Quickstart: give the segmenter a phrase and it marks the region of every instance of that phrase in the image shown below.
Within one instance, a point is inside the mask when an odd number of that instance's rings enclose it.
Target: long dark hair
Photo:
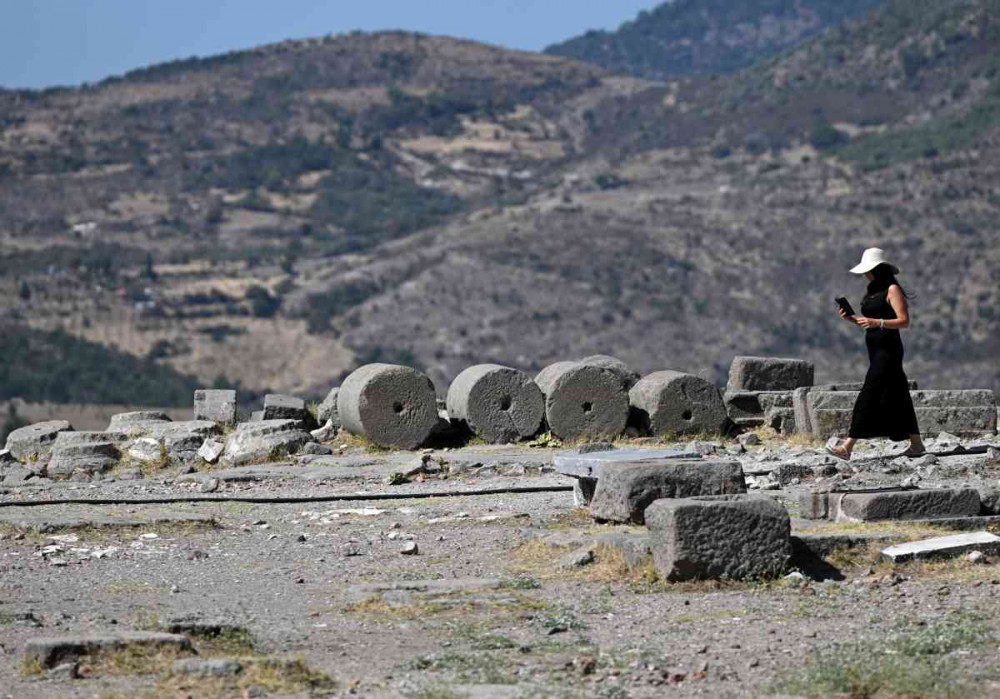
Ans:
[[[905,299],[910,299],[911,297],[898,281],[890,265],[883,262],[870,271],[874,277],[873,284],[880,289],[888,289],[892,284],[898,285]]]

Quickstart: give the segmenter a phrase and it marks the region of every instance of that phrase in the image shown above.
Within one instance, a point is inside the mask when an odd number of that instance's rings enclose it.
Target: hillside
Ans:
[[[619,77],[571,60],[411,34],[356,35],[282,44],[227,56],[154,67],[83,89],[0,94],[0,151],[7,173],[0,182],[5,219],[0,222],[0,322],[68,333],[163,365],[206,384],[238,382],[249,391],[284,390],[315,398],[360,363],[377,360],[412,364],[428,371],[440,389],[468,364],[495,360],[533,371],[552,361],[599,352],[619,355],[644,373],[666,367],[697,372],[721,382],[734,354],[800,355],[818,362],[818,380],[859,379],[865,366],[862,336],[836,318],[831,299],[843,293],[858,301],[864,285],[846,273],[866,246],[879,244],[897,259],[913,299],[914,330],[906,335],[908,371],[923,387],[1000,387],[1000,260],[994,223],[1000,211],[1000,122],[992,115],[1000,81],[993,57],[1000,55],[997,0],[899,0],[772,60],[733,76],[687,77],[666,84]]]
[[[594,30],[544,49],[547,54],[579,59],[622,73],[652,80],[665,80],[684,75],[726,73],[741,70],[796,46],[828,29],[865,13],[880,4],[881,0],[756,0],[749,2],[734,0],[669,0],[623,24],[615,31]]]

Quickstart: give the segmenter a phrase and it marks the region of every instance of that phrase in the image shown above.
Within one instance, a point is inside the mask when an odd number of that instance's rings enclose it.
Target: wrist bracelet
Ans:
[[[884,330],[885,326],[885,321],[884,319],[880,319],[880,329]]]

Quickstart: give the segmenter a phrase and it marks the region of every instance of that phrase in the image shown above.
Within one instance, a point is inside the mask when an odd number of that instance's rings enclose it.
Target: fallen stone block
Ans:
[[[630,406],[637,412],[642,428],[655,436],[681,435],[695,433],[723,434],[728,426],[728,415],[721,395],[717,387],[700,377],[675,371],[660,371],[649,375],[640,380],[629,393]]]
[[[755,427],[767,424],[768,414],[775,411],[793,408],[793,402],[792,391],[736,391],[728,390],[723,395],[723,399],[729,418],[737,425],[743,427]]]
[[[339,387],[335,387],[330,390],[325,398],[319,405],[317,411],[317,422],[322,425],[331,423],[335,432],[341,425],[338,410],[338,403]]]
[[[425,443],[438,425],[438,414],[434,385],[428,377],[412,368],[383,364],[370,364],[357,369],[343,382],[338,395],[338,411],[343,428],[353,434],[366,437],[380,446],[413,449]]]
[[[788,359],[739,356],[734,358],[730,368],[727,391],[792,391],[798,388],[813,385],[814,379],[814,365],[810,362],[799,359]]]
[[[206,439],[219,434],[221,430],[217,423],[210,421],[182,421],[170,423],[143,423],[142,428],[147,437],[158,441],[164,446],[168,460],[186,463],[197,460],[199,450]]]
[[[128,455],[134,460],[143,463],[153,463],[166,461],[167,454],[162,444],[158,440],[146,437],[135,440],[128,451]]]
[[[239,674],[244,669],[242,664],[239,660],[222,658],[216,659],[188,658],[174,661],[171,671],[177,675],[185,675],[199,677],[214,678],[234,676]]]
[[[107,431],[115,431],[128,432],[131,427],[145,423],[154,422],[171,422],[171,418],[165,413],[161,411],[137,411],[133,412],[115,414],[111,416]]]
[[[313,429],[317,426],[313,417],[306,407],[305,402],[301,399],[291,396],[279,394],[266,394],[264,401],[263,420],[298,420],[303,422],[308,429]]]
[[[666,499],[653,502],[645,512],[655,566],[661,577],[669,581],[724,578],[735,580],[774,578],[783,574],[792,553],[789,516],[784,507],[768,497],[743,495],[717,498]]]
[[[553,457],[554,465],[558,473],[572,477],[598,479],[604,467],[617,468],[624,465],[655,463],[668,459],[691,460],[699,458],[701,454],[688,449],[615,449],[603,451],[589,451],[585,445],[578,450],[558,453]]]
[[[227,441],[222,460],[226,465],[237,466],[257,462],[275,461],[295,453],[305,444],[312,441],[311,435],[300,428],[301,422],[296,420],[270,420],[239,425]]]
[[[591,516],[597,521],[643,524],[645,509],[657,499],[747,493],[743,470],[738,462],[697,460],[697,461],[664,460],[659,462],[623,465],[615,468],[602,468],[590,508]]]
[[[830,515],[834,516],[836,521],[861,522],[892,520],[921,520],[950,517],[978,516],[981,508],[979,493],[974,488],[961,489],[910,490],[891,492],[855,493],[831,493]]]
[[[235,425],[237,420],[237,394],[235,390],[199,389],[194,392],[194,401],[193,420],[198,421],[210,421],[226,426]]]
[[[225,445],[221,442],[217,440],[209,438],[204,441],[196,454],[204,461],[210,464],[214,464],[219,460],[225,449]]]
[[[904,543],[888,547],[882,551],[882,556],[893,563],[916,559],[943,557],[956,557],[971,551],[979,551],[985,554],[993,554],[1000,553],[1000,537],[987,532],[972,533],[937,537],[920,541]]]
[[[13,431],[7,436],[6,449],[20,462],[28,465],[39,464],[43,466],[48,460],[54,443],[58,434],[74,430],[68,421],[57,420],[37,423]]]
[[[534,380],[544,397],[546,423],[553,434],[563,440],[615,438],[624,432],[629,416],[628,392],[624,390],[621,379],[615,372],[598,366],[569,362],[559,362],[544,368]]]
[[[544,417],[545,401],[541,391],[529,376],[518,370],[493,364],[485,364],[467,368],[456,377],[449,388],[446,405],[450,419],[465,423],[473,434],[490,443],[500,444],[516,442],[535,435],[539,431]]]
[[[910,391],[921,432],[925,434],[935,434],[942,431],[970,437],[993,435],[997,427],[996,402],[993,392],[989,390],[973,390],[943,391]],[[859,392],[849,391],[819,391],[814,388],[796,402],[796,421],[800,419],[800,413],[805,413],[803,424],[808,424],[817,440],[846,434],[849,430],[854,406]]]
[[[129,649],[164,649],[171,648],[181,652],[194,652],[187,637],[173,634],[149,632],[135,632],[104,636],[71,636],[55,638],[42,638],[27,640],[24,651],[24,666],[36,666],[42,668],[51,668],[66,662],[74,662],[96,654]]]
[[[65,479],[78,474],[83,481],[83,476],[92,476],[102,474],[117,464],[121,457],[119,446],[121,439],[120,433],[97,432],[60,432],[53,444],[50,458],[43,473],[48,477],[55,479]]]
[[[605,369],[610,371],[616,375],[620,381],[626,393],[640,380],[641,375],[624,362],[614,357],[606,355],[592,355],[579,360],[578,363]]]

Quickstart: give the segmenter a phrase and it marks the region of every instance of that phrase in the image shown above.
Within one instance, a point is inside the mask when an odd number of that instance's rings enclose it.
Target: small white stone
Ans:
[[[967,561],[974,564],[987,564],[989,561],[986,555],[979,551],[971,551],[966,557]]]
[[[405,544],[399,552],[403,555],[416,555],[419,553],[419,549],[417,543],[412,541]]]

